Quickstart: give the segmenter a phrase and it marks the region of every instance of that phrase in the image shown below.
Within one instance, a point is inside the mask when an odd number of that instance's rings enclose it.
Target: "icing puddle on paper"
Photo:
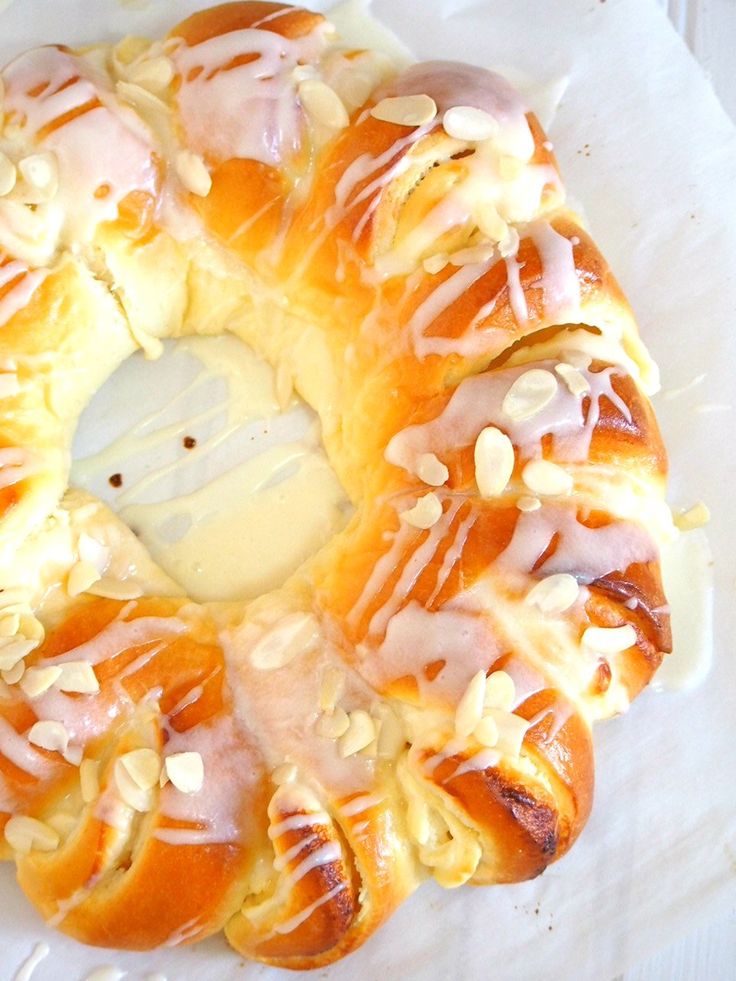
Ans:
[[[97,394],[82,417],[75,442],[71,482],[105,500],[135,532],[160,566],[197,601],[249,599],[277,586],[344,525],[349,505],[321,446],[315,414],[297,398],[281,413],[275,393],[273,370],[236,337],[224,336],[215,338],[194,337],[167,343],[164,358],[151,363],[138,354],[129,359]]]

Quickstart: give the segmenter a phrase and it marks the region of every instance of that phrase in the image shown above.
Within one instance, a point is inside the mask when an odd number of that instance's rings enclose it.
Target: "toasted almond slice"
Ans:
[[[73,766],[80,766],[83,756],[83,747],[73,745],[69,745],[63,755],[64,759]]]
[[[154,800],[152,789],[145,790],[139,786],[127,770],[120,757],[115,762],[113,773],[114,784],[121,801],[129,807],[138,812],[143,813],[150,811],[153,806]]]
[[[25,662],[21,660],[10,669],[0,671],[3,680],[6,684],[11,685],[18,683],[22,677],[25,671]]]
[[[389,760],[396,759],[406,743],[406,737],[400,719],[390,706],[384,703],[379,703],[374,709],[373,714],[380,723],[377,742],[376,753],[379,759]]]
[[[59,676],[56,684],[60,691],[88,694],[93,694],[99,692],[100,686],[92,665],[88,661],[80,660],[66,662],[59,667]]]
[[[494,206],[488,203],[483,203],[476,212],[476,221],[481,232],[494,242],[499,242],[503,240],[508,232],[508,228],[507,224],[500,215]]]
[[[355,710],[349,714],[349,725],[347,731],[340,737],[339,746],[340,755],[344,758],[351,756],[370,745],[376,737],[376,729],[374,721],[365,710]]]
[[[30,590],[22,587],[6,588],[0,589],[0,612],[4,614],[8,612],[20,612],[20,610],[15,608],[28,607],[31,596]]]
[[[14,164],[5,154],[0,152],[0,196],[4,196],[10,193],[16,185],[16,168]]]
[[[45,629],[42,623],[36,617],[31,614],[20,614],[19,633],[28,639],[39,642],[43,641],[45,634]]]
[[[526,603],[536,605],[544,614],[555,615],[565,611],[575,604],[579,594],[579,585],[574,576],[564,573],[559,573],[547,577],[537,582],[527,594],[525,598]]]
[[[346,733],[350,724],[350,720],[347,714],[342,708],[338,706],[331,712],[326,712],[319,717],[316,724],[316,730],[319,735],[325,738],[332,739],[338,739]]]
[[[710,520],[710,510],[704,502],[699,501],[689,509],[673,516],[674,524],[680,531],[685,532],[697,529],[707,524]]]
[[[196,794],[202,789],[204,781],[204,767],[201,753],[193,751],[174,753],[167,757],[164,764],[167,775],[173,786],[183,794]]]
[[[439,253],[423,260],[423,267],[428,274],[433,275],[438,273],[447,266],[449,259],[449,255],[446,253]]]
[[[344,690],[345,684],[345,674],[340,668],[334,667],[329,667],[325,672],[323,676],[320,689],[319,704],[321,711],[326,712],[332,712],[336,705]]]
[[[145,791],[151,789],[158,783],[161,771],[161,762],[158,753],[153,749],[144,747],[126,753],[120,757],[119,761],[138,788]]]
[[[62,668],[54,666],[47,667],[31,667],[26,670],[20,682],[20,686],[23,692],[30,698],[35,698],[40,696],[49,690],[62,674]]]
[[[82,799],[84,803],[90,803],[97,799],[100,790],[99,779],[99,761],[91,759],[83,759],[80,764],[80,787]]]
[[[0,618],[0,637],[9,637],[17,634],[20,626],[20,615],[17,613],[13,613]]]
[[[165,91],[173,79],[174,75],[174,69],[171,60],[164,55],[152,58],[144,59],[136,64],[132,65],[128,72],[129,81],[157,94]]]
[[[186,189],[197,196],[205,197],[209,194],[212,184],[211,176],[203,159],[191,150],[178,150],[174,160],[174,165],[177,175]]]
[[[516,228],[508,226],[507,233],[505,237],[498,242],[498,250],[501,257],[506,258],[514,256],[518,253],[520,242],[520,237]]]
[[[619,653],[635,645],[637,641],[636,631],[630,623],[616,627],[590,627],[585,630],[582,636],[582,643],[591,650],[601,654],[612,654]]]
[[[472,106],[455,106],[444,112],[443,119],[443,127],[448,135],[456,139],[468,142],[481,142],[492,138],[499,132],[499,125],[497,121],[490,113]]]
[[[509,418],[516,422],[522,422],[533,417],[541,411],[550,403],[557,393],[558,385],[554,374],[544,369],[535,368],[527,371],[520,375],[509,388],[502,402],[502,412]]]
[[[556,365],[554,370],[563,380],[569,391],[576,397],[586,395],[590,390],[590,384],[580,370],[563,362]]]
[[[140,585],[134,580],[119,580],[111,577],[105,576],[90,585],[86,591],[91,595],[109,599],[125,601],[139,598],[143,595],[143,591]]]
[[[455,731],[459,738],[466,738],[470,736],[480,721],[483,715],[484,698],[486,681],[486,676],[484,670],[479,670],[472,678],[458,704],[455,715]]]
[[[63,812],[58,812],[48,817],[47,822],[48,826],[58,833],[61,839],[66,839],[72,831],[77,825],[77,820],[72,814]]]
[[[498,727],[493,716],[489,715],[482,718],[473,731],[474,738],[485,747],[492,748],[497,744],[499,736]]]
[[[520,754],[524,738],[529,727],[528,721],[512,713],[498,711],[494,713],[494,718],[498,731],[498,740],[495,747],[503,755],[517,758]]]
[[[320,631],[318,621],[312,614],[304,612],[291,613],[278,622],[260,638],[250,652],[250,659],[253,666],[260,670],[277,670],[283,667],[297,656],[307,654],[314,649],[319,639]]]
[[[525,466],[522,472],[522,479],[524,483],[534,494],[544,496],[562,495],[567,494],[572,490],[574,482],[572,476],[561,467],[550,461],[541,459],[529,461]]]
[[[291,762],[285,762],[277,767],[272,771],[271,778],[274,784],[279,785],[295,782],[297,775],[297,767],[295,763]]]
[[[413,507],[400,513],[400,517],[408,524],[419,529],[426,530],[434,526],[441,517],[443,512],[442,503],[435,493],[431,492],[419,498]]]
[[[55,193],[58,185],[58,166],[56,155],[51,151],[45,151],[27,156],[18,163],[18,170],[25,181],[34,189],[46,195],[51,196]]]
[[[425,801],[420,797],[413,795],[408,801],[406,814],[407,826],[410,835],[418,844],[423,845],[427,843],[429,839],[431,830],[429,808]]]
[[[476,482],[481,496],[486,499],[499,496],[507,486],[513,472],[515,461],[513,444],[507,435],[495,427],[489,426],[481,431],[476,440],[474,451],[475,472]]]
[[[5,825],[4,834],[6,840],[14,850],[22,854],[28,854],[33,850],[48,852],[53,851],[58,847],[60,840],[59,833],[42,821],[26,816],[15,815],[11,817]]]
[[[514,682],[510,675],[502,669],[491,673],[486,680],[485,684],[483,702],[485,709],[498,709],[511,712],[516,699],[516,690]]]
[[[30,743],[40,748],[61,753],[63,754],[67,749],[70,737],[66,728],[61,722],[49,720],[39,720],[29,729],[28,738]]]
[[[73,597],[81,594],[87,591],[90,586],[99,581],[100,577],[99,571],[91,562],[83,561],[79,561],[73,565],[69,572],[67,579],[67,593]]]
[[[442,463],[434,453],[424,453],[417,458],[416,467],[416,471],[417,475],[423,482],[432,486],[443,486],[449,477],[449,471],[445,464]]]
[[[369,111],[374,118],[387,122],[410,127],[417,127],[433,121],[437,114],[437,106],[433,99],[425,94],[412,95],[384,98]]]
[[[349,123],[349,117],[346,109],[337,93],[328,85],[319,79],[311,78],[301,82],[298,87],[299,98],[306,112],[317,122],[331,129],[338,130],[347,127]]]
[[[12,638],[8,638],[6,643],[0,646],[0,669],[7,671],[12,669],[29,653],[38,646],[38,641],[31,639],[19,638],[16,639]]]

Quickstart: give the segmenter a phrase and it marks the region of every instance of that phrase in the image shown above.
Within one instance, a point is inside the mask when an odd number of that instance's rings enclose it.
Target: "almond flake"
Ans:
[[[580,370],[566,363],[560,363],[555,366],[555,371],[563,380],[569,391],[576,397],[584,395],[590,391],[590,384]]]
[[[45,634],[45,629],[42,623],[34,616],[30,614],[21,614],[20,618],[19,633],[28,639],[39,642],[43,641]]]
[[[9,670],[2,670],[0,673],[2,679],[6,684],[11,685],[18,683],[22,677],[25,671],[25,662],[21,660]]]
[[[58,186],[58,166],[55,154],[51,150],[30,155],[19,162],[18,169],[25,182],[35,190],[40,192],[46,197],[53,197]]]
[[[100,686],[92,665],[86,661],[80,660],[66,662],[59,667],[59,679],[56,685],[61,691],[88,694],[93,694],[99,692]]]
[[[480,206],[475,215],[478,226],[482,233],[488,237],[492,242],[499,242],[503,240],[508,232],[508,227],[506,223],[493,205],[486,203]]]
[[[492,138],[499,132],[499,125],[497,121],[490,113],[472,106],[456,106],[447,110],[443,116],[443,127],[448,135],[456,139],[468,142],[481,142]]]
[[[473,731],[474,738],[485,747],[492,748],[497,744],[499,736],[498,727],[493,716],[488,715],[482,718]]]
[[[60,840],[58,832],[42,821],[26,816],[16,816],[10,818],[6,824],[4,830],[5,839],[16,852],[27,855],[33,850],[48,852],[53,851],[58,847]]]
[[[380,120],[404,126],[417,127],[433,121],[437,114],[437,107],[435,101],[426,94],[420,94],[385,98],[378,102],[370,111],[371,116]]]
[[[183,794],[196,794],[202,789],[204,781],[204,767],[201,753],[193,751],[174,753],[167,757],[164,763],[166,773],[173,786]]]
[[[502,670],[498,670],[491,673],[486,680],[484,689],[483,702],[485,709],[498,709],[510,712],[514,705],[516,698],[516,689],[514,681],[508,673]]]
[[[0,152],[0,196],[4,196],[10,193],[16,185],[16,168],[14,164],[5,154]]]
[[[338,706],[333,711],[322,714],[317,721],[316,728],[318,735],[330,739],[338,739],[346,733],[350,724],[350,720],[346,712]]]
[[[87,562],[95,567],[100,575],[102,574],[110,560],[110,549],[106,546],[85,532],[82,532],[79,537],[78,544],[78,552],[80,560]]]
[[[513,444],[507,435],[495,427],[490,426],[483,429],[477,437],[474,450],[475,475],[478,489],[482,497],[487,499],[501,495],[507,486],[513,472],[515,461]]]
[[[63,753],[67,750],[69,742],[69,734],[62,722],[47,720],[42,720],[35,723],[28,732],[28,741],[35,746],[49,751]]]
[[[81,594],[87,591],[87,589],[100,579],[100,575],[98,569],[91,562],[83,561],[79,561],[73,565],[69,572],[67,579],[67,593],[73,597]]]
[[[550,461],[541,459],[531,461],[526,464],[522,472],[522,479],[524,483],[534,494],[544,496],[569,494],[573,487],[573,478],[561,467]]]
[[[20,682],[21,690],[30,698],[35,698],[40,696],[49,690],[61,675],[62,671],[60,667],[52,666],[47,667],[30,667],[24,674]]]
[[[544,369],[530,369],[519,376],[510,387],[505,396],[502,403],[502,412],[515,422],[522,422],[531,418],[540,412],[550,403],[557,393],[558,385],[555,376],[550,372]]]
[[[212,184],[211,176],[203,159],[191,150],[179,150],[176,155],[174,165],[177,175],[186,189],[197,196],[205,197],[209,194]]]
[[[161,771],[161,765],[159,754],[151,748],[140,748],[126,753],[119,758],[119,762],[139,789],[146,791],[151,789],[158,783]]]
[[[120,580],[107,576],[98,579],[87,588],[86,592],[92,595],[107,599],[124,601],[140,598],[143,594],[143,590],[139,584],[133,580]]]
[[[349,714],[349,725],[347,731],[340,737],[339,746],[340,755],[344,758],[351,756],[370,745],[376,737],[376,729],[374,721],[368,713],[363,710],[355,710]]]
[[[408,524],[416,528],[426,530],[434,526],[441,517],[443,512],[442,503],[435,493],[431,492],[419,498],[413,508],[400,512],[400,517]]]
[[[278,670],[286,665],[297,656],[306,654],[314,650],[319,638],[319,624],[313,615],[306,613],[293,613],[282,619],[262,636],[250,652],[250,660],[254,667],[260,670]]]
[[[374,713],[380,723],[377,742],[376,753],[379,759],[389,760],[396,759],[405,746],[406,738],[401,721],[391,707],[380,702],[375,708]]]
[[[423,260],[423,267],[428,274],[433,275],[438,273],[447,266],[449,259],[449,255],[446,253],[439,253]]]
[[[423,845],[427,843],[429,839],[431,831],[430,815],[428,806],[424,800],[417,796],[412,796],[408,802],[406,814],[407,828],[411,837],[419,844]]]
[[[273,770],[271,776],[272,782],[278,786],[295,781],[297,776],[297,766],[292,762],[285,762]]]
[[[7,671],[15,667],[24,657],[38,646],[38,642],[32,639],[18,638],[16,639],[8,638],[5,643],[0,646],[0,669]]]
[[[544,614],[554,615],[564,612],[574,605],[579,595],[579,586],[575,577],[569,574],[561,573],[549,576],[536,583],[525,597],[525,603],[536,605]]]
[[[707,524],[710,520],[711,514],[705,502],[699,501],[689,509],[673,516],[674,524],[680,531],[685,532],[697,529]]]
[[[498,731],[498,740],[495,747],[501,754],[514,758],[519,758],[524,738],[529,727],[529,722],[517,715],[506,712],[498,712],[493,715]]]
[[[585,630],[582,636],[582,643],[588,648],[600,654],[616,654],[628,649],[637,643],[637,635],[634,628],[630,623],[617,627],[590,627]]]
[[[4,616],[0,618],[0,637],[9,637],[17,634],[20,624],[20,615],[17,613]]]
[[[337,93],[331,87],[321,80],[312,78],[302,81],[298,87],[299,99],[306,112],[317,122],[331,129],[337,130],[347,127],[349,123],[349,117],[346,109]]]
[[[97,799],[100,790],[99,779],[99,762],[91,759],[82,759],[79,770],[81,795],[84,803],[90,803]]]
[[[114,784],[121,801],[129,807],[138,812],[143,813],[150,811],[154,801],[152,790],[143,790],[132,777],[123,763],[121,758],[116,759],[113,771]]]
[[[140,61],[129,69],[128,74],[129,81],[155,93],[160,93],[167,89],[174,76],[174,71],[172,63],[169,59],[163,56],[159,56]]]
[[[486,676],[484,670],[479,670],[472,678],[458,704],[455,715],[455,731],[458,737],[466,738],[471,735],[483,716],[484,698],[486,682]]]
[[[416,465],[416,473],[420,480],[432,486],[443,486],[449,477],[449,471],[445,464],[442,463],[434,453],[426,453],[421,455],[417,458]]]
[[[60,835],[60,838],[66,839],[72,831],[77,826],[77,819],[70,813],[59,812],[50,816],[47,820],[47,824]]]
[[[345,684],[345,676],[343,671],[339,668],[333,667],[329,667],[325,672],[322,679],[319,698],[319,707],[324,712],[332,712],[343,692]]]

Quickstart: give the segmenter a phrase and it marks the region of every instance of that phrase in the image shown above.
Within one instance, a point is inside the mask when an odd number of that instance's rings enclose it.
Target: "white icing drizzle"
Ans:
[[[311,871],[341,860],[341,850],[339,844],[334,841],[329,841],[311,852],[292,870],[285,875],[285,880],[289,886],[293,886]]]
[[[176,96],[188,147],[216,162],[233,158],[250,159],[275,167],[286,163],[301,149],[304,139],[304,118],[297,96],[297,84],[292,73],[299,63],[309,63],[317,60],[325,45],[325,34],[329,27],[325,22],[301,38],[289,39],[271,31],[248,28],[217,36],[193,46],[182,45],[175,50],[172,57],[183,82]],[[248,54],[256,55],[254,59],[243,64],[232,64]]]
[[[650,562],[658,558],[658,549],[648,532],[642,527],[631,522],[615,521],[600,527],[588,528],[578,521],[574,510],[548,505],[533,512],[520,512],[510,544],[496,559],[495,567],[498,571],[531,572],[554,538],[558,536],[555,549],[535,571],[539,576],[565,572],[572,574],[582,583],[589,583],[614,571],[625,571],[630,564]]]
[[[280,934],[287,934],[292,932],[310,917],[319,908],[329,902],[341,892],[347,888],[347,882],[341,882],[291,918],[278,925],[274,928],[274,932]]]
[[[330,823],[329,816],[324,812],[314,812],[310,813],[301,813],[292,815],[270,826],[268,830],[268,835],[271,840],[275,840],[287,832],[317,825],[326,825]]]
[[[340,810],[343,815],[347,817],[353,817],[371,808],[376,807],[383,803],[385,799],[384,797],[374,793],[366,793],[357,796],[341,806]]]
[[[42,961],[46,959],[51,951],[47,943],[41,941],[35,945],[31,954],[18,969],[14,975],[13,981],[30,981],[33,974]]]
[[[583,397],[573,395],[565,385],[559,384],[554,396],[542,410],[523,421],[511,419],[502,409],[504,397],[516,379],[528,370],[529,364],[468,377],[458,385],[441,413],[430,422],[405,428],[391,439],[385,452],[387,461],[415,474],[418,460],[422,453],[433,452],[441,459],[445,453],[472,445],[481,429],[491,424],[505,432],[520,451],[522,457],[534,458],[541,455],[541,442],[544,436],[552,435],[555,460],[562,462],[578,462],[587,458],[593,432],[600,416],[600,399],[607,398],[627,421],[631,421],[630,409],[613,389],[612,378],[622,373],[620,369],[608,367],[596,372],[587,369],[581,372],[590,386],[588,410],[583,412]],[[533,366],[552,371],[556,361],[540,361]]]
[[[580,286],[576,272],[572,242],[555,230],[549,222],[537,221],[528,226],[527,230],[538,252],[542,268],[541,284],[543,291],[543,304],[545,316],[554,323],[576,323],[581,320],[580,299]]]
[[[54,763],[50,762],[29,743],[25,734],[17,732],[6,719],[0,716],[0,752],[6,759],[25,772],[40,779],[51,774],[55,767]],[[3,809],[11,809],[6,807],[7,801],[3,801]]]

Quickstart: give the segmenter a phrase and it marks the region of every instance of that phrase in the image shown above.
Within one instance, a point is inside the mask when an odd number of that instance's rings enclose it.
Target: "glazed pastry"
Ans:
[[[321,966],[355,949],[429,875],[445,886],[515,882],[537,875],[571,846],[589,814],[593,784],[591,723],[626,710],[670,648],[669,621],[660,579],[659,548],[670,532],[665,453],[648,398],[658,382],[622,290],[566,200],[550,142],[519,97],[498,74],[451,62],[420,64],[399,72],[383,54],[345,49],[323,16],[280,4],[242,1],[197,13],[155,43],[137,39],[77,51],[51,46],[28,51],[5,68],[0,191],[0,669],[0,741],[6,857],[16,860],[19,883],[46,921],[86,943],[133,949],[194,942],[221,930],[243,956],[294,969]],[[329,459],[355,508],[347,527],[275,591],[248,603],[194,604],[153,563],[135,537],[100,503],[68,489],[71,441],[80,413],[97,388],[136,349],[157,357],[163,338],[228,332],[250,344],[317,410]]]

